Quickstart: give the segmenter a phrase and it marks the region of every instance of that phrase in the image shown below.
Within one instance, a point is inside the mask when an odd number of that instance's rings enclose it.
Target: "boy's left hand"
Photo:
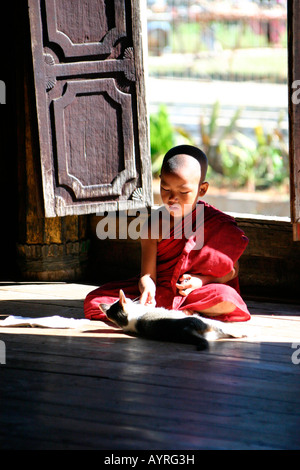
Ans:
[[[185,296],[186,296],[191,292],[194,290],[203,286],[203,281],[201,278],[201,276],[197,276],[188,274],[184,274],[179,278],[179,282],[175,283],[180,295]]]

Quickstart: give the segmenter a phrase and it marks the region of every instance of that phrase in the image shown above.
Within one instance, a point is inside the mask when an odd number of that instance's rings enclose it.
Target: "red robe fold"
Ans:
[[[238,228],[234,219],[211,206],[201,201],[191,215],[193,219],[193,230],[190,237],[178,236],[178,225],[172,230],[169,237],[164,239],[158,243],[157,250],[156,306],[169,309],[201,311],[212,307],[223,301],[227,301],[232,303],[237,307],[232,313],[219,315],[214,318],[223,321],[246,321],[250,319],[250,315],[246,305],[240,295],[238,277],[225,284],[211,283],[193,291],[186,297],[179,295],[175,284],[184,273],[207,275],[217,277],[223,277],[233,270],[234,264],[241,256],[248,244],[248,240],[243,231]],[[87,318],[105,320],[106,316],[99,309],[99,303],[112,303],[119,298],[119,290],[123,289],[126,296],[133,299],[140,295],[138,286],[139,276],[122,281],[114,281],[106,284],[96,289],[87,295],[84,304],[84,313]],[[195,229],[197,210],[202,209],[204,205],[204,243],[201,249],[196,249],[197,231],[203,229],[203,224],[201,228]],[[183,231],[181,224],[179,230]]]

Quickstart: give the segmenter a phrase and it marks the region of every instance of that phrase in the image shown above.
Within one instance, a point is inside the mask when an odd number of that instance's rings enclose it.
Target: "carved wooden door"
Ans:
[[[99,211],[144,207],[152,203],[151,169],[144,81],[143,53],[140,0],[28,0],[35,81],[45,213],[47,217],[92,213]]]

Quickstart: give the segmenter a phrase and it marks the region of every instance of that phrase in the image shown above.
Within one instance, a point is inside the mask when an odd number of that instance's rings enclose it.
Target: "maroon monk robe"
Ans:
[[[191,236],[185,238],[182,234],[184,230],[181,223],[176,225],[168,237],[159,242],[157,246],[157,270],[156,293],[156,306],[169,309],[201,311],[212,307],[223,301],[232,302],[237,308],[230,314],[215,315],[215,318],[222,321],[246,321],[251,318],[246,305],[239,294],[239,283],[237,277],[226,284],[211,283],[193,291],[185,297],[178,294],[176,284],[181,276],[186,273],[191,274],[209,275],[217,278],[225,276],[233,270],[235,262],[239,259],[248,244],[248,240],[243,231],[238,228],[234,219],[211,206],[201,201],[191,215],[193,222]],[[134,299],[140,295],[138,286],[139,276],[122,281],[114,281],[106,284],[88,294],[84,303],[84,312],[86,317],[90,319],[105,320],[107,316],[99,310],[99,303],[114,303],[119,297],[119,290],[123,289],[127,297]],[[199,230],[203,230],[203,224],[196,229],[197,211],[204,209],[204,245],[199,250]]]

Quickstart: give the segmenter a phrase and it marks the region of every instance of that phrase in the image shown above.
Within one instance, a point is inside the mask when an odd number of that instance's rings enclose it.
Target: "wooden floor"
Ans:
[[[226,340],[213,343],[208,352],[197,352],[192,346],[150,341],[129,337],[104,322],[91,322],[76,329],[54,329],[22,327],[0,328],[0,339],[5,344],[6,364],[0,364],[0,448],[5,449],[170,450],[233,449],[300,449],[300,363],[300,306],[252,301],[248,303],[253,319],[242,326],[249,336],[240,340]],[[93,286],[58,283],[24,284],[0,283],[0,319],[13,315],[36,317],[58,315],[69,318],[83,318],[83,299]],[[293,343],[299,343],[299,352],[291,347]]]

